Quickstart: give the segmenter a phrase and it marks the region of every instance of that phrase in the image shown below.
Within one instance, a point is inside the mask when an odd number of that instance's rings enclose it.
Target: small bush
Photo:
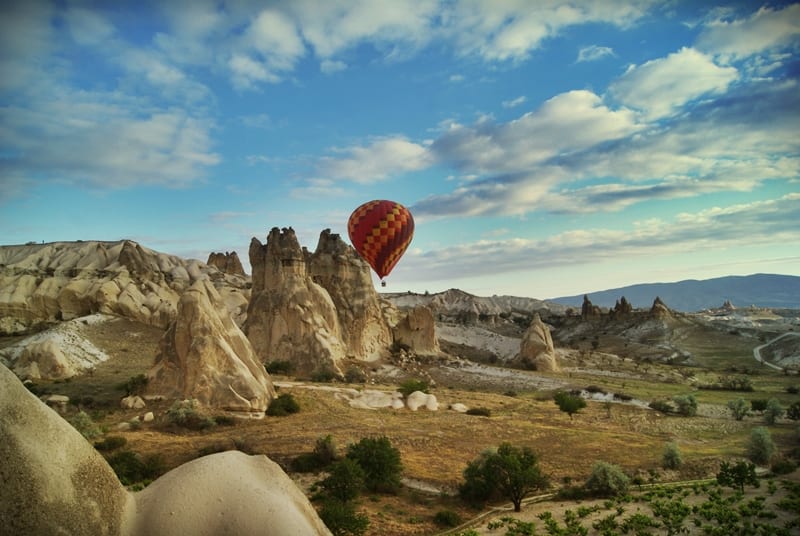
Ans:
[[[343,502],[349,501],[355,499],[365,486],[365,472],[355,460],[349,458],[345,458],[331,465],[329,476],[321,482],[321,486],[326,492],[328,496]]]
[[[101,430],[88,414],[83,411],[81,411],[68,419],[68,422],[87,439],[92,439],[101,435]]]
[[[102,441],[95,443],[94,446],[98,451],[110,451],[125,446],[127,442],[126,438],[121,436],[108,436]]]
[[[307,473],[317,472],[325,468],[339,458],[331,435],[317,439],[313,452],[303,453],[294,458],[291,463],[291,469],[296,472]]]
[[[797,464],[785,458],[782,458],[775,461],[771,466],[771,470],[773,474],[778,475],[784,475],[792,473],[797,467]]]
[[[290,375],[294,372],[295,366],[291,361],[285,360],[277,360],[267,363],[265,366],[266,371],[270,374],[281,375]]]
[[[689,394],[690,395],[677,395],[672,398],[677,407],[677,413],[684,416],[696,416],[698,405],[696,399],[693,395]]]
[[[328,383],[333,382],[336,378],[336,373],[332,370],[327,368],[323,368],[313,372],[310,378],[312,382],[321,383]]]
[[[678,469],[682,464],[682,457],[680,452],[676,443],[671,442],[666,444],[662,456],[662,466],[666,469]]]
[[[119,387],[126,393],[127,396],[138,395],[142,393],[147,385],[148,379],[144,373],[131,377]]]
[[[766,410],[768,401],[765,399],[754,399],[750,401],[751,405],[751,410],[755,412],[762,412]]]
[[[177,401],[165,413],[168,424],[194,430],[204,430],[215,426],[216,422],[213,417],[204,414],[199,410],[197,402],[193,399]]]
[[[490,409],[483,407],[479,407],[475,408],[471,408],[466,411],[466,414],[469,415],[481,416],[490,417],[491,413]]]
[[[649,407],[654,410],[658,411],[662,413],[672,413],[674,410],[673,406],[667,401],[661,400],[655,400],[649,403]]]
[[[358,367],[354,365],[347,368],[345,372],[345,381],[348,383],[364,383],[366,380],[366,375],[363,370]]]
[[[429,393],[429,384],[425,381],[417,379],[407,379],[399,386],[398,391],[405,397],[407,397],[414,392],[419,391],[425,393]]]
[[[776,448],[771,437],[769,430],[764,427],[757,427],[752,430],[748,446],[748,457],[753,463],[765,465],[769,462],[775,452]]]
[[[607,497],[621,495],[627,492],[629,481],[629,477],[617,466],[603,461],[599,461],[594,464],[591,474],[585,484],[585,488],[591,493],[597,496]]]
[[[357,462],[365,472],[365,484],[368,490],[380,492],[396,493],[400,486],[400,477],[402,470],[401,456],[399,450],[392,446],[390,440],[385,436],[370,438],[362,438],[358,443],[349,445],[347,456]]]
[[[324,502],[319,514],[319,516],[334,536],[345,536],[349,535],[358,536],[365,534],[369,525],[369,521],[366,515],[357,513],[353,504],[349,502],[344,502],[333,499],[328,499]]]
[[[148,482],[156,478],[165,472],[165,465],[163,460],[160,456],[156,455],[143,458],[138,454],[132,451],[121,451],[108,458],[108,462],[120,480],[122,484],[127,486],[143,481]]]
[[[291,394],[286,393],[280,395],[272,401],[266,411],[266,415],[271,416],[276,416],[281,417],[296,413],[300,411],[300,407],[299,405]]]
[[[455,527],[461,524],[462,521],[460,516],[455,512],[451,510],[439,510],[434,516],[433,520],[435,524],[441,527]]]

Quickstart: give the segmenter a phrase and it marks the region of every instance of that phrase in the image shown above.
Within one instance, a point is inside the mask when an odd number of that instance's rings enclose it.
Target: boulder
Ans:
[[[541,371],[558,371],[559,367],[556,360],[554,347],[550,330],[542,321],[538,313],[535,313],[531,323],[529,327],[524,334],[520,344],[520,351],[517,359],[525,367]]]
[[[408,395],[406,399],[406,407],[412,411],[416,411],[420,408],[423,407],[428,410],[433,411],[438,411],[438,402],[435,395],[424,393],[420,391],[415,391]]]
[[[141,409],[145,407],[145,402],[140,396],[132,395],[121,399],[120,406],[125,409]]]
[[[220,303],[222,299],[208,280],[199,280],[183,294],[178,305],[177,317],[162,338],[159,352],[154,365],[148,373],[148,395],[182,399],[195,399],[203,406],[240,415],[260,418],[275,395],[274,388],[263,366],[257,358],[249,341]]]
[[[54,409],[58,412],[62,414],[66,411],[70,398],[65,395],[52,394],[44,397],[43,401],[50,407]]]
[[[450,409],[457,412],[462,413],[466,413],[468,410],[467,406],[461,403],[455,403],[450,405]]]
[[[228,534],[240,536],[327,535],[331,534],[319,518],[310,502],[276,463],[263,456],[250,456],[237,451],[228,451],[198,458],[179,467],[162,476],[136,495],[136,513],[132,533],[136,535],[176,535],[213,536]]]
[[[77,536],[118,535],[123,533],[123,514],[131,503],[131,499],[103,457],[68,423],[29,392],[9,369],[0,366],[0,442],[0,516],[3,534],[29,534],[33,535],[68,534]]]

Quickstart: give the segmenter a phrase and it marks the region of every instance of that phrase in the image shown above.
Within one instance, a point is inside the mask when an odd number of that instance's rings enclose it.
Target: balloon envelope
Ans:
[[[411,213],[401,204],[386,200],[374,200],[363,204],[352,213],[348,222],[348,232],[351,243],[364,260],[371,266],[378,276],[382,279],[390,273],[405,251],[412,240],[414,228],[414,222]]]

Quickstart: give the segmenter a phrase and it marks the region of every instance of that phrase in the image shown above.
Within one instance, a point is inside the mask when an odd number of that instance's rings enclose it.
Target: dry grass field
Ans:
[[[330,435],[340,452],[363,437],[386,436],[402,455],[403,477],[411,483],[397,495],[366,494],[357,501],[370,520],[369,534],[435,534],[441,531],[432,521],[438,510],[454,510],[465,520],[480,513],[463,506],[454,496],[466,465],[483,451],[505,442],[534,449],[554,491],[566,482],[583,483],[596,460],[619,464],[628,474],[662,482],[714,477],[721,459],[742,458],[752,428],[762,423],[758,415],[735,422],[723,405],[741,393],[698,390],[696,385],[734,367],[753,367],[751,339],[722,334],[720,340],[685,335],[683,342],[705,361],[710,360],[714,343],[722,349],[726,366],[690,368],[649,363],[645,372],[634,360],[608,357],[612,345],[586,357],[581,365],[545,375],[522,370],[479,378],[464,375],[463,379],[435,360],[417,366],[438,381],[433,390],[442,408],[437,412],[382,409],[355,409],[329,389],[346,385],[303,382],[278,392],[290,392],[302,410],[293,415],[221,424],[200,432],[167,427],[162,417],[170,402],[150,402],[147,409],[157,414],[156,421],[118,432],[115,427],[143,412],[119,409],[120,385],[132,376],[146,372],[156,355],[161,331],[121,319],[91,327],[89,338],[112,357],[92,373],[58,383],[39,382],[36,390],[68,395],[90,414],[109,434],[125,437],[128,449],[145,456],[159,455],[168,470],[205,453],[236,448],[254,454],[266,454],[288,470],[293,457],[312,450],[317,439]],[[554,384],[578,388],[593,385],[642,400],[665,399],[677,394],[694,394],[700,403],[697,417],[668,416],[634,404],[592,402],[572,419],[556,407],[551,398]],[[778,397],[786,403],[798,398],[785,393],[787,386],[797,384],[799,379],[760,369],[753,378],[756,392],[742,394],[748,399]],[[797,445],[796,422],[784,420],[769,429],[780,449],[785,453]],[[667,442],[676,442],[685,462],[679,472],[661,469],[662,450]],[[446,409],[452,403],[490,410],[490,417],[468,415]],[[315,482],[325,475],[290,474],[312,496]],[[397,386],[381,377],[371,383],[345,387],[394,390]]]

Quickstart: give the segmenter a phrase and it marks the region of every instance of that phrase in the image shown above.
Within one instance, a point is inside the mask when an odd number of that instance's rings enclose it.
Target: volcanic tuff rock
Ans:
[[[669,309],[663,301],[657,296],[654,301],[652,306],[650,310],[650,314],[653,318],[660,319],[670,318],[672,316]]]
[[[123,515],[131,500],[113,471],[99,453],[68,423],[29,392],[7,368],[0,366],[0,444],[0,517],[2,534],[69,534],[81,536],[98,535],[117,535],[122,533]]]
[[[3,522],[0,533],[37,535],[68,534],[75,536],[149,536],[155,534],[188,534],[206,536],[228,533],[244,536],[278,536],[286,534],[331,535],[308,500],[279,466],[264,456],[248,456],[236,450],[208,455],[178,467],[157,479],[141,492],[131,494],[125,490],[104,458],[70,425],[28,391],[7,368],[0,366],[0,456],[3,461],[0,467],[0,518]]]
[[[592,304],[588,297],[588,295],[584,295],[581,311],[581,316],[585,319],[597,317],[601,316],[601,311],[599,307]]]
[[[555,352],[550,330],[542,321],[538,313],[536,312],[528,329],[523,336],[520,346],[520,352],[518,358],[521,364],[535,369],[541,371],[558,371],[559,367],[556,361]]]
[[[395,341],[413,348],[417,354],[438,354],[440,350],[436,334],[434,317],[430,307],[419,305],[412,309],[399,320],[393,329]]]
[[[196,260],[185,260],[148,249],[128,239],[115,242],[61,242],[0,247],[0,333],[16,333],[26,331],[38,323],[67,320],[95,313],[115,314],[148,324],[165,328],[175,318],[177,303],[181,293],[199,279],[212,278],[218,286],[225,289],[225,304],[233,314],[242,315],[248,298],[245,278],[226,275]]]
[[[225,273],[245,277],[245,273],[236,251],[223,253],[212,252],[209,256],[207,261],[207,265],[216,267],[221,271]]]
[[[204,406],[260,418],[276,393],[263,366],[258,360],[249,341],[221,304],[222,299],[209,280],[199,280],[183,294],[178,305],[177,317],[162,339],[160,351],[153,368],[149,371],[148,393],[170,398],[195,399]]]

